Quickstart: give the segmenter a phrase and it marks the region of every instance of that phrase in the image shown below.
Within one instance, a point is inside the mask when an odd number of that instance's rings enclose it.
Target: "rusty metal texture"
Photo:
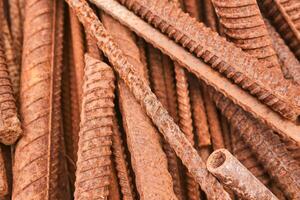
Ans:
[[[103,60],[103,56],[99,49],[98,48],[96,42],[92,36],[90,34],[86,33],[85,35],[86,51],[90,56],[94,58],[99,60]]]
[[[68,172],[67,173],[68,178],[69,178],[71,194],[73,194],[75,189],[74,187],[75,179],[76,161],[74,161],[74,143],[76,143],[76,147],[77,149],[78,137],[78,131],[77,133],[76,142],[74,142],[73,132],[74,126],[78,127],[76,130],[79,130],[79,122],[78,120],[78,124],[73,123],[72,114],[76,110],[78,111],[78,108],[77,109],[73,109],[74,106],[72,102],[76,101],[77,108],[78,107],[77,96],[74,96],[73,92],[73,99],[71,97],[71,87],[74,93],[74,82],[71,81],[72,77],[74,80],[74,72],[70,69],[73,68],[74,62],[73,56],[70,25],[68,9],[66,9],[66,22],[65,26],[64,45],[63,59],[62,82],[62,105],[63,127],[65,148],[67,167]]]
[[[134,189],[133,182],[132,184],[132,179],[129,168],[128,169],[128,164],[125,152],[124,145],[119,128],[118,124],[116,120],[116,116],[114,116],[113,123],[112,148],[113,155],[115,162],[116,169],[119,182],[123,200],[132,200],[136,199],[136,195]]]
[[[174,120],[175,123],[178,123],[178,110],[176,90],[175,82],[174,67],[170,58],[165,55],[162,55],[162,59],[164,72],[164,77],[166,86],[166,90],[168,103],[168,109],[167,109],[171,116]],[[178,159],[173,149],[166,143],[167,144],[163,146],[168,159],[168,167],[173,180],[173,188],[178,200],[180,200],[184,199],[184,190],[182,186],[182,179],[180,175],[180,167],[181,167],[178,161]]]
[[[207,117],[206,109],[204,103],[204,99],[200,86],[199,82],[196,77],[195,77],[191,75],[189,77],[190,89],[190,93],[192,109],[194,125],[199,148],[206,146],[210,146],[211,144],[211,139]]]
[[[8,0],[9,6],[9,11],[10,27],[13,43],[14,48],[16,56],[16,62],[19,66],[21,63],[22,53],[23,33],[23,20],[21,15],[20,4],[19,0],[10,0],[9,2]]]
[[[9,192],[7,176],[6,171],[4,157],[3,152],[1,146],[0,149],[0,198],[4,198],[4,196],[6,196]]]
[[[96,38],[99,48],[101,48],[112,64],[113,64],[114,68],[130,90],[136,99],[142,106],[153,122],[164,136],[179,157],[206,193],[210,199],[230,199],[229,195],[224,190],[220,183],[212,176],[208,172],[205,168],[205,164],[199,156],[197,152],[188,141],[187,139],[177,126],[154,94],[146,83],[141,79],[139,77],[132,64],[127,59],[127,58],[113,41],[112,37],[107,32],[85,1],[81,0],[77,1],[73,0],[68,0],[69,5],[75,10],[80,20],[88,31]]]
[[[194,137],[194,133],[192,117],[192,113],[189,92],[188,77],[184,68],[182,68],[179,64],[175,62],[174,65],[176,84],[177,101],[178,109],[179,122],[179,126],[182,131],[186,136],[186,137],[192,146],[195,146]],[[199,189],[197,184],[193,178],[188,172],[187,174],[187,190],[188,198],[192,200],[198,200],[200,195]]]
[[[213,98],[217,106],[228,120],[231,124],[232,128],[239,133],[239,134],[255,154],[257,158],[262,164],[267,171],[270,176],[277,182],[279,186],[285,193],[289,197],[293,199],[299,198],[300,178],[300,168],[297,162],[291,155],[286,148],[284,144],[280,140],[279,136],[262,124],[255,120],[248,114],[230,100],[221,94],[216,92],[212,92]]]
[[[234,157],[228,150],[224,149],[220,149],[213,152],[209,157],[207,161],[207,167],[210,172],[215,176],[225,185],[232,189],[237,195],[243,199],[248,200],[258,200],[256,199],[265,200],[278,200],[276,196],[255,177],[251,172],[247,170],[247,168]]]
[[[153,91],[154,93],[165,108],[168,108],[169,105],[168,100],[166,84],[164,75],[163,56],[160,51],[156,49],[152,46],[148,45],[148,61],[150,70],[151,80]],[[163,149],[167,157],[168,163],[168,169],[171,175],[173,180],[173,184],[174,192],[179,200],[183,198],[182,183],[179,172],[179,168],[177,158],[175,153],[170,146],[164,139],[163,142]]]
[[[288,79],[292,79],[296,84],[300,85],[300,63],[281,37],[276,31],[274,27],[270,24],[268,20],[264,20],[267,27],[270,36],[272,40],[273,46],[281,62],[281,66],[284,76]]]
[[[8,145],[14,144],[16,141],[22,134],[21,124],[18,118],[17,113],[16,102],[13,95],[13,90],[11,82],[9,75],[6,59],[4,47],[2,39],[2,35],[0,35],[0,75],[1,79],[0,86],[1,93],[0,98],[1,113],[0,118],[1,118],[0,129],[0,142],[5,144]]]
[[[222,114],[221,117],[221,124],[223,137],[224,143],[225,148],[231,152],[232,152],[232,148],[233,144],[232,143],[232,139],[230,131],[231,131],[229,125],[229,124],[226,119]]]
[[[147,45],[148,56],[147,54],[148,60],[149,68],[151,84],[151,88],[152,88],[154,93],[157,97],[164,107],[168,108],[168,102],[166,92],[166,87],[164,75],[162,59],[162,55],[160,51],[152,46],[151,45]]]
[[[233,129],[231,132],[232,144],[233,148],[232,152],[235,157],[254,175],[257,179],[265,185],[268,185],[271,181],[269,176],[266,172],[261,164],[257,159],[252,151],[243,140],[239,134]]]
[[[132,166],[135,173],[137,189],[141,199],[155,199],[158,195],[162,198],[175,198],[171,177],[167,168],[167,160],[162,149],[160,142],[161,139],[158,132],[132,95],[125,84],[120,79],[118,84],[119,92],[119,103],[123,120],[124,128],[126,133],[128,146],[131,156]],[[102,14],[101,17],[105,27],[106,27],[123,52],[125,52],[128,59],[133,65],[137,71],[140,78],[146,82],[146,77],[140,75],[145,75],[145,66],[142,66],[139,54],[139,50],[134,40],[133,35],[131,32],[108,15]],[[149,163],[154,163],[150,165]]]
[[[21,107],[21,114],[24,131],[24,136],[21,138],[16,146],[13,170],[14,175],[13,190],[13,199],[27,199],[33,197],[40,199],[46,197],[50,199],[55,199],[59,198],[59,184],[60,164],[59,160],[61,144],[61,134],[60,91],[62,52],[62,24],[63,20],[62,13],[63,2],[59,1],[37,1],[31,0],[26,2],[26,13],[24,25],[24,41],[22,70],[20,99]]]
[[[80,113],[80,108],[82,96],[82,91],[84,68],[84,54],[85,50],[84,41],[83,31],[81,25],[76,17],[76,16],[71,9],[69,9],[71,28],[71,35],[73,48],[74,70],[72,69],[74,72],[76,83],[75,81],[74,86],[76,90],[79,106],[79,112],[77,113]]]
[[[261,14],[258,6],[256,0],[246,0],[242,1],[226,0],[225,1],[219,0],[212,0],[214,7],[219,18],[225,34],[229,40],[242,49],[250,55],[258,59],[261,65],[265,67],[274,67],[279,68],[280,66],[275,50],[273,49],[272,42],[265,25],[263,18]]]
[[[85,64],[84,77],[83,94],[79,137],[78,146],[78,155],[75,186],[75,199],[95,199],[102,198],[107,199],[109,192],[109,188],[111,173],[111,152],[114,109],[114,96],[115,80],[113,71],[108,65],[86,54],[85,55]]]
[[[168,102],[168,110],[170,114],[176,123],[178,122],[178,110],[177,99],[176,88],[175,79],[174,68],[173,64],[171,60],[168,56],[164,55],[163,54],[162,62],[163,60],[164,76],[166,85],[166,89]]]
[[[111,170],[111,173],[109,191],[109,195],[108,199],[111,200],[120,200],[121,198],[121,194],[120,194],[118,178],[116,172],[115,165],[114,162]]]
[[[257,2],[259,2],[265,13],[272,22],[276,29],[281,35],[290,48],[294,53],[300,61],[300,26],[299,17],[300,5],[298,1],[299,0],[261,0]]]
[[[221,125],[218,116],[217,110],[213,102],[213,101],[208,94],[209,90],[206,85],[202,84],[203,93],[206,94],[203,99],[205,104],[207,117],[211,139],[212,145],[215,150],[220,148],[224,148],[224,143],[223,138]]]
[[[298,133],[300,129],[296,124],[284,119],[270,110],[270,108],[263,104],[259,103],[257,99],[250,95],[233,83],[228,81],[225,77],[221,77],[219,73],[188,52],[183,48],[157,30],[124,7],[117,2],[112,0],[98,0],[93,2],[100,8],[111,15],[139,35],[166,54],[196,75],[198,79],[200,79],[234,101],[235,104],[237,104],[252,114],[253,116],[269,126],[284,137],[289,138],[298,143],[300,142],[300,137]]]
[[[197,0],[183,0],[183,4],[186,12],[189,13],[190,16],[198,20],[202,19],[202,17],[199,11],[200,10],[199,1]]]
[[[3,1],[0,4],[0,11],[1,9],[0,15],[1,27],[0,29],[2,33],[3,43],[5,51],[7,66],[13,89],[14,95],[17,99],[19,95],[20,79],[20,63],[18,63],[18,55],[14,47],[14,45],[11,33],[9,29],[8,22],[4,14]]]
[[[296,120],[299,113],[299,107],[300,101],[297,97],[300,91],[283,78],[282,74],[275,71],[266,71],[265,67],[259,65],[258,60],[241,51],[241,49],[236,47],[222,38],[216,33],[205,27],[202,23],[198,23],[187,14],[165,0],[161,1],[127,0],[120,0],[118,1],[143,18],[149,23],[192,52],[198,57],[202,58],[215,69],[249,92],[270,107],[285,117],[292,120]],[[98,0],[91,0],[97,3]]]
[[[217,31],[218,27],[217,17],[213,6],[212,4],[212,0],[203,0],[204,12],[204,21],[206,25],[212,29],[212,30]]]
[[[139,49],[140,56],[140,60],[142,63],[144,67],[144,76],[146,80],[145,81],[150,85],[149,75],[147,59],[146,52],[146,44],[144,40],[142,38],[138,37],[136,40],[136,43]]]

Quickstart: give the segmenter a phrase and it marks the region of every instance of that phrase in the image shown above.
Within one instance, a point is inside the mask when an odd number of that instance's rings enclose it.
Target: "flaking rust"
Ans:
[[[252,57],[224,39],[217,34],[206,27],[201,23],[197,23],[195,19],[191,18],[188,14],[184,13],[178,8],[165,0],[161,1],[129,0],[119,0],[119,2],[151,24],[165,34],[197,56],[202,58],[205,62],[210,64],[212,68],[219,72],[253,95],[286,118],[296,121],[300,111],[299,109],[300,101],[298,97],[299,90],[283,78],[281,74],[273,71],[266,71],[264,66],[259,65],[258,60]],[[97,0],[91,0],[97,4]]]
[[[167,93],[167,89],[166,80],[164,74],[164,69],[168,67],[169,66],[164,66],[163,60],[163,56],[159,50],[150,45],[148,45],[148,60],[150,71],[152,83],[153,93],[157,96],[158,100],[162,103],[164,107],[168,108],[169,105]],[[168,163],[168,169],[172,177],[174,191],[178,199],[183,199],[182,182],[181,178],[180,177],[179,167],[176,155],[175,153],[168,143],[163,139],[162,143],[163,147],[163,149],[167,157]]]
[[[178,108],[177,102],[176,87],[175,89],[174,67],[170,58],[165,55],[163,55],[162,59],[164,71],[164,77],[166,86],[166,90],[168,103],[168,111],[175,122],[176,124],[178,121],[178,112],[177,108]],[[174,151],[167,142],[165,143],[168,145],[164,145],[164,150],[167,156],[168,160],[168,168],[172,177],[173,183],[173,188],[178,200],[180,200],[184,199],[184,190],[182,187],[182,179],[180,175],[180,167],[177,156],[176,155]]]
[[[300,61],[300,24],[298,15],[300,10],[300,6],[298,0],[261,0],[257,2],[259,2],[265,13],[272,22],[276,29],[281,35],[290,48],[294,53]]]
[[[16,103],[13,94],[13,90],[6,62],[5,51],[3,46],[2,35],[0,35],[0,79],[1,77],[0,85],[0,89],[1,93],[0,98],[0,109],[1,113],[0,118],[1,116],[0,131],[0,142],[9,145],[13,144],[22,134],[21,125],[19,120],[17,116],[17,112]]]
[[[265,20],[265,23],[272,41],[273,46],[281,62],[281,66],[283,74],[284,74],[285,78],[290,79],[292,79],[296,84],[300,85],[300,63],[281,37],[276,31],[274,27],[270,24],[268,20]]]
[[[98,199],[100,198],[107,199],[109,194],[109,188],[111,172],[111,153],[112,139],[114,108],[114,90],[115,86],[114,79],[114,74],[111,68],[104,63],[86,54],[85,57],[85,67],[83,91],[83,96],[81,112],[81,119],[78,146],[78,155],[75,188],[75,199]]]
[[[231,132],[232,144],[233,148],[232,152],[235,157],[254,175],[257,179],[265,185],[268,185],[271,181],[269,176],[266,172],[261,164],[255,156],[255,155],[252,151],[243,140],[239,134],[238,135],[237,131],[232,128]]]
[[[114,0],[97,0],[96,5],[128,27],[140,36],[153,45],[188,69],[189,71],[193,73],[207,84],[231,99],[237,104],[252,114],[255,118],[269,126],[285,138],[289,138],[299,143],[300,139],[298,133],[300,128],[294,123],[284,119],[270,110],[270,108],[265,105],[260,103],[255,97],[250,95],[233,83],[228,81],[225,77],[220,76],[220,74],[209,66],[188,52],[183,48],[157,30],[149,24],[144,21]]]
[[[31,0],[26,2],[26,13],[24,25],[24,41],[23,56],[20,99],[21,107],[20,111],[24,130],[24,135],[19,141],[16,147],[13,171],[14,175],[13,180],[13,199],[27,199],[33,196],[37,199],[43,197],[51,199],[55,199],[59,198],[59,176],[61,172],[59,159],[61,150],[61,138],[60,91],[62,50],[62,33],[60,27],[63,19],[59,14],[62,10],[63,2],[59,1],[37,1]]]
[[[191,103],[190,102],[188,77],[184,68],[182,68],[179,64],[175,62],[174,65],[175,72],[176,86],[177,98],[178,110],[179,122],[179,126],[183,133],[184,133],[191,144],[191,145],[195,146],[194,137],[194,131],[192,117]],[[193,177],[188,173],[187,174],[188,177],[187,180],[188,199],[194,200],[199,199],[200,194],[198,186]]]
[[[143,112],[141,107],[130,92],[125,84],[122,80],[118,80],[119,98],[119,102],[122,118],[127,140],[127,144],[131,157],[132,168],[135,174],[135,181],[140,199],[155,199],[158,197],[164,199],[176,199],[173,189],[172,181],[167,166],[167,160],[162,149],[160,142],[161,139],[157,130],[153,125],[147,115]],[[108,28],[114,39],[120,47],[126,54],[137,71],[139,75],[145,75],[145,66],[142,66],[139,54],[139,50],[134,41],[132,33],[108,15],[102,14],[101,17],[105,27]],[[138,76],[143,80],[147,79],[144,76]],[[150,166],[149,163],[153,163]]]
[[[141,105],[153,122],[164,136],[176,153],[205,192],[210,199],[230,199],[228,194],[217,180],[211,175],[208,172],[205,168],[205,164],[200,157],[197,152],[192,146],[176,124],[173,121],[166,110],[158,100],[149,87],[142,79],[140,79],[132,64],[114,42],[111,36],[107,32],[85,1],[81,0],[67,0],[68,4],[74,9],[83,25],[88,31],[97,41],[97,43],[114,67],[117,72],[136,99]]]
[[[226,149],[220,149],[213,152],[210,156],[207,161],[207,167],[210,172],[215,176],[224,184],[229,187],[234,191],[235,191],[237,195],[243,199],[248,200],[258,200],[256,199],[265,200],[278,200],[276,196],[269,190],[245,167]]]
[[[214,7],[222,25],[225,34],[227,38],[241,48],[246,52],[252,56],[258,59],[261,65],[267,67],[274,67],[279,68],[279,62],[275,50],[273,49],[271,39],[266,28],[263,18],[261,14],[258,6],[256,0],[239,1],[229,0],[212,0]]]
[[[292,199],[296,199],[299,198],[300,177],[300,168],[297,162],[288,151],[284,145],[280,140],[279,136],[262,124],[252,118],[252,116],[248,114],[230,100],[221,94],[216,92],[212,92],[211,95],[217,106],[221,110],[222,114],[226,117],[231,124],[232,128],[239,133],[239,134],[255,154],[257,158],[262,164],[267,171],[270,176],[277,182],[280,188],[284,191],[286,195]]]

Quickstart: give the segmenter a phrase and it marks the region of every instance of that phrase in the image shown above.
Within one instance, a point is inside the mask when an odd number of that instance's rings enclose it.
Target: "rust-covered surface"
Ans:
[[[228,151],[225,149],[220,149],[213,152],[210,156],[207,161],[207,167],[210,172],[215,176],[224,184],[229,187],[234,191],[235,191],[237,195],[243,199],[252,200],[258,200],[256,199],[265,200],[278,200],[278,198],[266,187],[245,167]]]
[[[78,155],[75,188],[75,199],[97,199],[102,198],[107,199],[109,192],[109,188],[111,176],[111,152],[113,128],[114,104],[114,94],[115,80],[113,71],[108,65],[86,54],[85,57],[85,67],[81,116],[79,139],[78,144]]]
[[[79,18],[89,32],[96,38],[98,45],[108,57],[114,68],[137,100],[145,110],[148,116],[149,116],[179,157],[202,188],[211,199],[217,199],[221,197],[224,199],[231,199],[219,182],[212,176],[208,172],[205,168],[205,164],[200,157],[197,152],[192,146],[176,124],[174,122],[166,110],[158,100],[149,87],[142,79],[138,78],[137,72],[134,70],[133,66],[127,59],[104,28],[88,6],[84,1],[73,1],[71,0],[67,2],[76,12]],[[89,15],[83,14],[85,13],[89,13]],[[106,41],[102,39],[106,37]]]
[[[13,170],[14,175],[13,184],[13,199],[26,199],[34,197],[36,199],[42,199],[46,197],[52,199],[58,198],[60,194],[58,181],[60,172],[60,163],[59,158],[61,143],[60,88],[61,75],[62,45],[62,32],[59,31],[61,26],[59,14],[63,5],[61,1],[32,1],[26,1],[26,12],[24,26],[24,41],[20,99],[21,107],[20,111],[21,115],[24,134],[16,146]]]

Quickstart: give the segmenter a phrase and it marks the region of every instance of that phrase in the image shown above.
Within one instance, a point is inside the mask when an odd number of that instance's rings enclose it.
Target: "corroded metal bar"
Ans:
[[[174,122],[166,110],[158,100],[151,90],[149,86],[139,77],[132,64],[114,42],[111,35],[110,36],[103,26],[84,0],[66,0],[69,4],[76,12],[80,20],[91,35],[96,38],[99,47],[108,58],[126,85],[132,93],[137,101],[141,104],[143,108],[152,121],[158,128],[165,138],[188,169],[200,186],[206,193],[209,199],[230,199],[228,194],[217,180],[213,176],[209,174],[205,167],[205,164],[179,128]]]
[[[207,167],[210,172],[215,176],[224,184],[229,187],[239,195],[242,199],[251,200],[258,200],[256,199],[265,200],[278,200],[276,196],[267,188],[245,167],[228,151],[225,149],[220,149],[213,152],[209,157],[207,161]]]
[[[248,94],[232,83],[223,78],[216,72],[198,59],[187,52],[183,48],[179,46],[155,29],[115,1],[113,0],[96,0],[97,6],[98,6],[135,32],[146,40],[178,62],[184,67],[201,79],[206,83],[230,98],[244,109],[253,114],[255,118],[259,119],[276,131],[285,137],[289,137],[300,144],[300,135],[296,133],[300,133],[300,128],[294,124],[281,118],[280,116],[273,112],[266,106],[260,103],[253,97]]]

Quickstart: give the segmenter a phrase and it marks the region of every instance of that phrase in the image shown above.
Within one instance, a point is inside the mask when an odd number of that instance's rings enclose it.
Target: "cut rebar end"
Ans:
[[[226,159],[226,156],[224,152],[222,151],[225,149],[220,149],[212,153],[209,157],[207,161],[207,167],[209,170],[209,172],[211,168],[212,170],[218,168],[223,165]]]

